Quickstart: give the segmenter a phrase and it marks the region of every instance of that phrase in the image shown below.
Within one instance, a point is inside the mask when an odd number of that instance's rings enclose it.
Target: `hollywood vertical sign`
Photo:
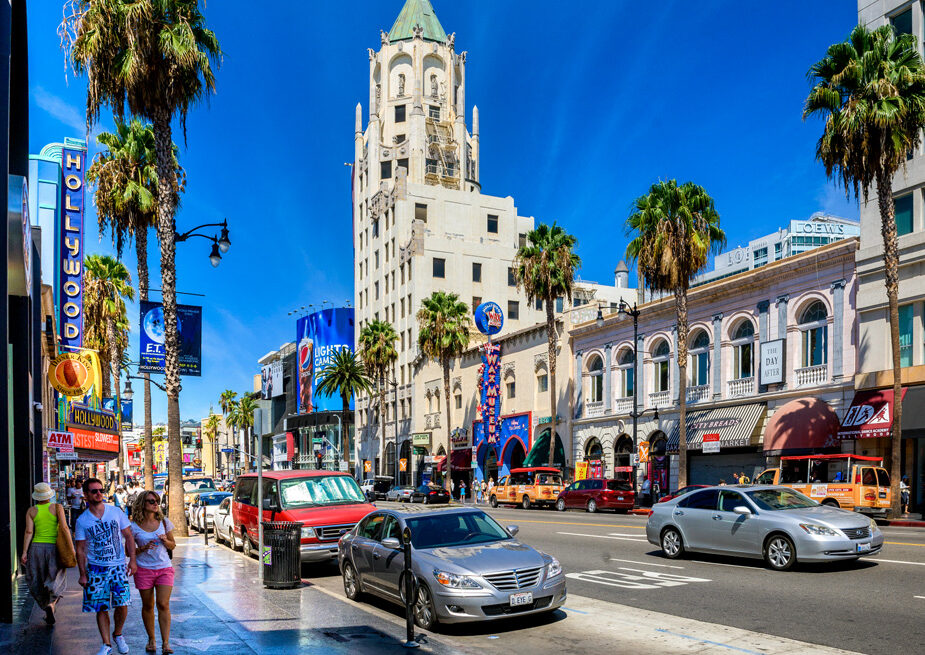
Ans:
[[[63,182],[58,249],[60,262],[58,297],[61,344],[64,348],[82,348],[83,326],[83,239],[85,150],[65,147],[62,152]]]

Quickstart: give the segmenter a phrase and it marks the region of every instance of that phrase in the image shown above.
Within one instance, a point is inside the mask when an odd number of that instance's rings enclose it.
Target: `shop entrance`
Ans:
[[[495,481],[496,484],[498,480],[498,462],[496,450],[493,446],[489,446],[485,449],[487,450],[482,468],[483,469],[486,481],[490,479]]]

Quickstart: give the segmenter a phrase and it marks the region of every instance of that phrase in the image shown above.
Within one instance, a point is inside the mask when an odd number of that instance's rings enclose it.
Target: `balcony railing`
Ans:
[[[824,384],[828,381],[828,368],[826,364],[821,365],[795,369],[797,387],[801,387],[816,386]]]
[[[728,397],[733,398],[753,395],[755,392],[755,377],[750,377],[748,378],[742,378],[728,381]]]
[[[595,401],[593,402],[588,402],[585,404],[586,412],[586,417],[590,418],[603,416],[605,413],[604,401]]]
[[[671,404],[670,395],[670,391],[666,391],[653,392],[649,394],[649,406],[654,408],[661,407],[666,407]]]
[[[627,397],[625,398],[619,398],[615,399],[614,408],[614,414],[619,415],[627,415],[632,412],[633,402],[633,397]]]
[[[687,388],[687,402],[692,403],[708,400],[711,394],[711,388],[709,384],[700,385],[692,386]]]

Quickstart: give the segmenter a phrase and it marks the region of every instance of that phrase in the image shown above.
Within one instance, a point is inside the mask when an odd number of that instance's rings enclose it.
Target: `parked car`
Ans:
[[[367,499],[371,502],[377,500],[385,500],[388,492],[394,484],[394,478],[390,476],[377,476],[374,478],[369,478],[364,481],[361,488]]]
[[[555,505],[558,496],[564,487],[560,471],[551,467],[512,468],[510,475],[501,477],[491,493],[489,500],[492,507],[496,507],[500,504],[510,504],[519,505],[524,509],[528,509],[534,505]]]
[[[186,477],[182,479],[183,493],[184,512],[189,520],[189,505],[199,493],[206,491],[216,491],[215,483],[211,477],[203,476],[197,476],[195,477]],[[161,503],[165,514],[169,509],[169,491],[171,483],[169,479],[166,479],[163,492],[161,495]]]
[[[647,521],[646,534],[650,543],[660,546],[667,557],[674,560],[687,552],[704,552],[764,559],[770,568],[782,571],[791,568],[795,562],[850,560],[878,553],[883,546],[883,536],[873,519],[856,513],[824,505],[790,488],[778,486],[750,486],[746,487],[711,487],[691,492],[673,500],[655,505]]]
[[[204,492],[199,494],[195,500],[191,503],[189,512],[191,525],[201,532],[212,529],[215,511],[221,502],[232,495],[230,492],[225,492],[217,491],[215,492]]]
[[[223,499],[217,507],[214,515],[213,530],[213,535],[217,543],[226,542],[235,550],[241,546],[240,540],[235,536],[233,518],[231,509],[232,497],[230,494]]]
[[[409,498],[409,502],[414,503],[420,502],[423,504],[430,504],[449,503],[450,499],[450,494],[445,488],[431,485],[421,485],[413,490]]]
[[[301,542],[301,561],[306,562],[325,562],[337,557],[337,541],[344,534],[353,528],[360,519],[376,508],[367,501],[355,480],[345,473],[320,470],[263,471],[263,515],[265,521],[292,521],[302,523]],[[249,473],[238,477],[232,504],[233,532],[247,556],[256,554],[258,507],[257,473]]]
[[[415,487],[411,485],[395,485],[386,493],[386,500],[400,502],[408,502]]]
[[[369,515],[340,541],[338,560],[347,597],[357,601],[366,591],[396,603],[401,603],[404,560],[400,553],[400,536],[407,527],[411,534],[412,565],[419,589],[413,610],[415,621],[422,629],[431,630],[437,622],[450,623],[502,619],[510,616],[554,611],[566,601],[566,582],[560,564],[556,559],[516,539],[517,526],[503,527],[481,509],[459,508],[435,510],[409,507],[401,510],[380,510]]]
[[[625,512],[633,508],[635,501],[635,495],[630,482],[613,479],[585,479],[574,482],[558,494],[556,501],[556,509],[560,511],[576,508],[584,509],[588,512],[592,513],[602,510],[613,510]]]
[[[658,500],[658,502],[666,502],[673,499],[697,489],[707,488],[710,485],[689,485],[679,489],[673,493],[669,493]]]

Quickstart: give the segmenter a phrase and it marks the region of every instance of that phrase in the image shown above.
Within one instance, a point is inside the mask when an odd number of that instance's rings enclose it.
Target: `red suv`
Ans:
[[[558,494],[556,502],[557,510],[562,511],[573,508],[583,508],[592,513],[604,509],[610,509],[625,512],[633,508],[635,500],[635,495],[629,482],[615,479],[587,479],[574,482]]]
[[[267,471],[263,473],[263,516],[265,521],[290,521],[302,523],[301,544],[301,561],[306,562],[324,562],[336,559],[340,536],[349,531],[367,514],[376,508],[367,501],[356,480],[344,473],[320,470],[294,470],[290,471]],[[232,504],[234,543],[239,539],[246,555],[256,554],[258,509],[257,476],[255,472],[238,477]]]

